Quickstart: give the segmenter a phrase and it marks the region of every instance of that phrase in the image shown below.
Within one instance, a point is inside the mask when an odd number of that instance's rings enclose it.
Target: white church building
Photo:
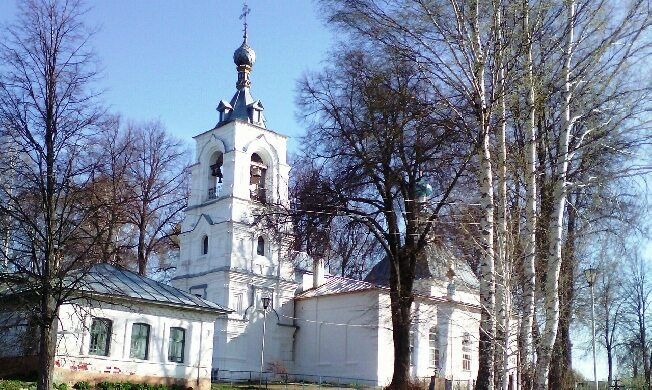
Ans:
[[[180,258],[172,285],[233,310],[215,321],[212,367],[220,372],[249,372],[255,376],[262,368],[281,367],[293,374],[343,377],[374,385],[387,385],[392,377],[393,357],[389,296],[386,286],[387,264],[380,262],[365,281],[325,276],[322,263],[314,263],[311,271],[297,269],[288,255],[288,245],[261,226],[255,225],[256,217],[274,204],[288,205],[288,181],[290,170],[287,159],[287,137],[267,127],[262,104],[252,96],[250,75],[255,61],[255,53],[248,44],[246,34],[244,41],[233,55],[237,70],[236,93],[230,101],[221,101],[218,106],[219,121],[215,127],[196,135],[196,163],[192,166],[191,193],[182,228]],[[468,265],[457,261],[442,249],[430,249],[427,258],[420,265],[412,340],[412,375],[419,377],[437,376],[471,383],[477,377],[480,309],[477,291],[478,282]],[[263,310],[263,298],[269,298],[268,311]]]

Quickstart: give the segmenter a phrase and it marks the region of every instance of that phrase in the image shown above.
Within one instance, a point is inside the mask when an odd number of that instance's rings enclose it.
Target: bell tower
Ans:
[[[217,107],[219,118],[215,127],[194,137],[196,162],[191,166],[191,188],[180,240],[180,256],[175,277],[171,280],[174,286],[225,306],[233,310],[227,319],[218,319],[215,328],[213,367],[224,370],[259,370],[263,315],[261,299],[269,297],[271,302],[266,318],[266,362],[282,362],[288,367],[292,366],[292,349],[294,329],[292,323],[294,295],[297,285],[294,281],[294,268],[288,257],[289,245],[268,228],[257,223],[259,218],[274,207],[288,205],[288,177],[290,168],[287,162],[287,137],[267,128],[263,104],[251,95],[251,74],[256,58],[255,53],[248,43],[246,19],[249,9],[245,6],[243,14],[245,21],[243,43],[234,51],[233,58],[237,72],[236,91],[230,101],[221,100]]]

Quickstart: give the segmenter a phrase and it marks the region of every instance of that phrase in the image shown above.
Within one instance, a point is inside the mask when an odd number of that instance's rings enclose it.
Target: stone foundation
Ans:
[[[198,390],[210,390],[211,383],[209,378],[201,378],[198,383],[196,378],[192,379],[165,377],[139,375],[136,373],[127,374],[119,373],[102,373],[79,370],[72,370],[55,367],[54,378],[55,383],[67,383],[72,386],[77,382],[85,381],[94,384],[105,381],[115,382],[147,383],[152,385],[161,384],[168,386],[175,385],[183,386],[189,389]]]

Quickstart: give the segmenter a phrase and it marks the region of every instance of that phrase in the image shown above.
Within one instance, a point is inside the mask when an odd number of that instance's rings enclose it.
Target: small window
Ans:
[[[439,368],[440,366],[439,336],[438,331],[436,327],[431,327],[429,334],[429,363],[431,367]]]
[[[464,352],[462,362],[462,367],[464,371],[470,371],[471,369],[471,355]]]
[[[91,326],[90,333],[91,339],[90,337],[89,355],[108,356],[109,350],[112,326],[112,321],[104,318],[94,318]]]
[[[234,299],[234,305],[236,312],[242,312],[243,308],[243,294],[241,293],[236,293]]]
[[[415,367],[417,360],[416,338],[416,337],[414,329],[410,329],[409,334],[409,341],[410,361],[410,365]]]
[[[263,237],[261,236],[259,236],[257,242],[257,255],[264,256],[265,256],[265,241]]]
[[[206,299],[206,285],[199,285],[197,286],[191,286],[189,290],[191,294],[200,298]]]
[[[169,344],[168,353],[168,360],[173,362],[182,363],[184,362],[185,335],[185,331],[183,328],[173,327],[170,330]]]
[[[140,323],[134,323],[132,327],[131,342],[130,357],[143,360],[147,360],[148,358],[149,336],[150,334],[150,327],[148,324]]]
[[[202,254],[204,255],[208,254],[209,242],[208,236],[204,236],[202,242]]]

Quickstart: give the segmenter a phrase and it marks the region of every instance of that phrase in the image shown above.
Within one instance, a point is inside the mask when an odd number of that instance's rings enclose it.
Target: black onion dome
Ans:
[[[237,49],[236,49],[233,56],[234,62],[237,66],[242,66],[246,65],[247,66],[252,67],[255,62],[256,57],[253,49],[248,45],[246,41]]]

